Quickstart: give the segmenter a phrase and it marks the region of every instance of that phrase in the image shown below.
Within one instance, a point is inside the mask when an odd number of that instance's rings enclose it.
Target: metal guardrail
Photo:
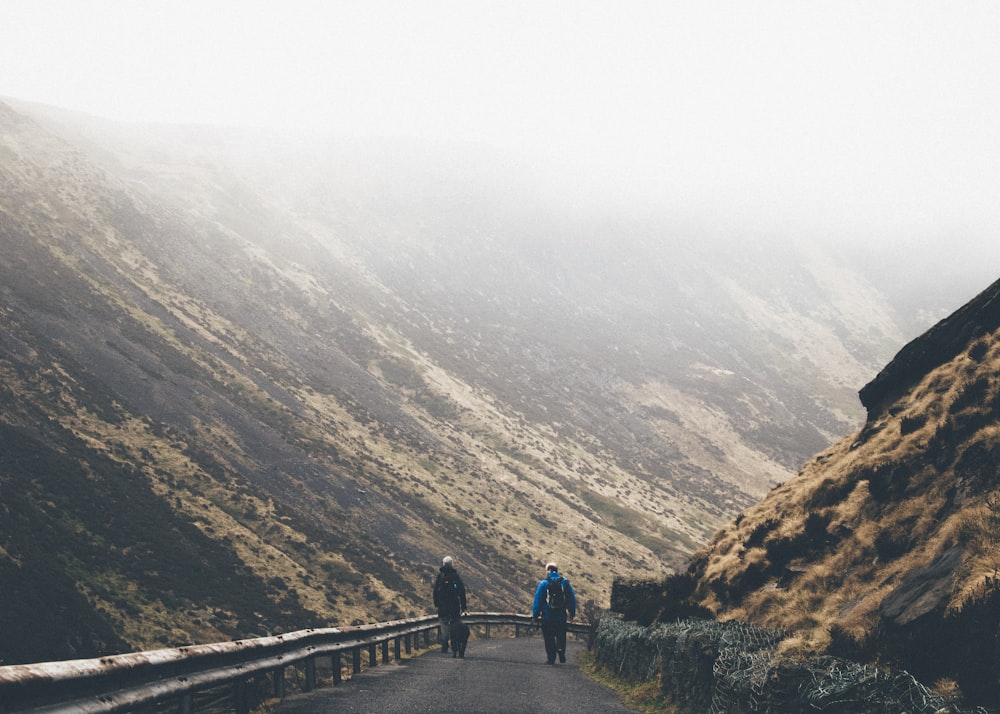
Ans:
[[[31,711],[72,714],[132,711],[137,708],[176,701],[178,713],[192,712],[194,693],[222,686],[230,686],[234,711],[244,714],[250,710],[248,682],[265,674],[271,678],[275,698],[284,698],[286,667],[303,667],[306,691],[316,687],[316,658],[332,657],[333,685],[341,684],[342,654],[350,653],[352,673],[362,671],[362,652],[368,651],[368,666],[377,666],[380,647],[382,664],[390,662],[389,646],[392,641],[394,658],[399,661],[403,647],[409,655],[421,636],[425,647],[431,646],[431,633],[438,629],[438,617],[431,616],[351,627],[310,629],[275,636],[116,655],[101,658],[0,666],[0,713]],[[488,639],[494,626],[514,626],[514,637],[535,626],[528,615],[483,612],[464,615],[462,621],[471,626],[483,626]],[[569,623],[569,631],[592,636],[592,628],[587,624]]]

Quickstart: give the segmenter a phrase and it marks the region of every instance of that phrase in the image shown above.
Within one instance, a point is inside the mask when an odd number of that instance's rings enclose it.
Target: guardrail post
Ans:
[[[341,651],[337,651],[331,654],[333,675],[333,685],[336,686],[340,685],[342,680],[341,661]]]
[[[369,666],[373,667],[377,666],[376,643],[369,643],[368,648],[368,654]]]
[[[388,640],[383,640],[381,644],[381,664],[388,664],[389,660],[389,644]]]
[[[425,647],[430,647],[430,630],[425,630],[423,631],[424,637],[424,643]]]
[[[193,710],[192,697],[192,693],[183,693],[178,700],[178,714],[191,714]]]
[[[515,637],[516,638],[520,637],[520,625],[519,623],[515,623],[514,627]]]
[[[401,638],[397,636],[394,640],[394,658],[397,663],[401,660]]]
[[[233,684],[234,692],[234,706],[237,714],[249,714],[250,708],[247,687],[247,683],[245,679],[241,677],[234,680]]]
[[[412,651],[413,639],[413,634],[407,634],[404,639],[404,646],[406,654],[410,655]]]
[[[285,699],[285,667],[281,666],[272,671],[273,687],[273,693],[276,698],[281,699]]]
[[[304,690],[308,692],[313,690],[316,685],[316,663],[314,657],[309,657],[304,661],[305,681]]]
[[[491,630],[490,627],[491,627],[489,623],[488,622],[485,626],[485,639],[490,639]]]
[[[352,649],[352,661],[353,669],[352,667],[353,674],[359,674],[361,671],[361,647],[357,646]]]

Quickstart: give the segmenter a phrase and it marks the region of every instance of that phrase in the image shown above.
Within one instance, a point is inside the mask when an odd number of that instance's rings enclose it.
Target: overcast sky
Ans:
[[[122,120],[251,125],[355,134],[422,136],[485,142],[545,163],[556,158],[571,176],[606,184],[607,190],[780,231],[808,224],[813,230],[878,237],[964,235],[1000,236],[1000,2],[754,0],[669,2],[366,0],[84,0],[3,0],[0,4],[0,95],[40,101]]]

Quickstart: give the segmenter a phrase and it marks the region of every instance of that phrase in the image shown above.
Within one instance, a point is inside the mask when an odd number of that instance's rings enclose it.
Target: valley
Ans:
[[[288,142],[234,130],[119,125],[11,100],[0,104],[0,572],[15,604],[2,614],[5,631],[39,630],[33,651],[5,641],[2,661],[93,656],[115,651],[255,636],[322,624],[368,622],[429,612],[429,587],[443,554],[455,557],[477,609],[523,611],[543,563],[557,558],[583,598],[605,606],[613,577],[621,574],[666,575],[675,571],[726,522],[796,473],[803,462],[864,422],[857,391],[918,328],[855,264],[816,243],[716,234],[677,216],[616,214],[595,206],[570,211],[519,170],[492,156],[454,148]],[[944,313],[958,304],[961,287],[931,307]]]

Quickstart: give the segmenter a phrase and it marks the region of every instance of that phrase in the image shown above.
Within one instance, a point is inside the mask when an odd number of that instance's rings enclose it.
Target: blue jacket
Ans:
[[[565,621],[567,617],[572,618],[576,615],[577,604],[574,590],[567,579],[563,578],[556,572],[550,572],[545,579],[540,581],[537,587],[532,608],[532,617],[537,619],[540,615],[544,621]],[[556,614],[550,613],[546,600],[547,589],[550,582],[557,583],[560,579],[564,580],[566,599],[566,612]]]

